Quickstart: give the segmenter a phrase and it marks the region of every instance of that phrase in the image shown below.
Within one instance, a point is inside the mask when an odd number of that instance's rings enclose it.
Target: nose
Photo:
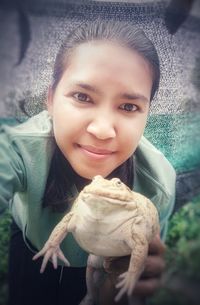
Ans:
[[[101,140],[112,139],[110,138],[115,138],[116,134],[116,130],[115,129],[114,124],[111,119],[106,116],[102,115],[97,117],[97,114],[94,119],[88,124],[87,128],[87,132],[88,132],[93,135],[97,138]]]

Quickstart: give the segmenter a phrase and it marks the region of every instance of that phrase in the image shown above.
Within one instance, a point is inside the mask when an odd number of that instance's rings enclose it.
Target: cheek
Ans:
[[[125,159],[125,160],[133,154],[137,146],[139,141],[139,137],[132,133],[131,133],[123,139],[122,139],[120,143],[121,151],[122,155],[123,153],[123,159]]]
[[[81,120],[83,120],[83,116],[79,112],[74,110],[70,105],[66,104],[65,107],[57,107],[54,112],[53,118],[54,134],[60,137],[64,137],[66,141],[71,137],[79,133],[80,133],[80,128]]]
[[[121,148],[121,152],[129,157],[136,149],[143,134],[146,123],[146,119],[142,119],[138,120],[135,120],[135,121],[121,127],[121,131],[119,134],[119,145]]]

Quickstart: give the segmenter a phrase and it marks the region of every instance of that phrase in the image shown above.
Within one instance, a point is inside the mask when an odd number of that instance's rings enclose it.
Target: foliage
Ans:
[[[8,252],[9,236],[9,231],[11,220],[10,214],[7,211],[0,219],[0,246],[1,244],[0,251],[0,305],[6,305],[7,303],[7,280],[8,260]]]
[[[166,242],[168,246],[168,249],[166,255],[166,271],[163,277],[163,287],[155,297],[149,303],[153,305],[188,305],[199,304],[200,294],[199,288],[200,286],[200,212],[200,198],[198,198],[192,202],[187,204],[174,214],[169,224],[169,228]]]
[[[200,199],[199,201],[188,204],[183,207],[179,212],[175,214],[171,221],[170,225],[169,232],[167,239],[167,244],[170,249],[167,256],[167,261],[169,265],[173,261],[174,268],[173,272],[179,272],[182,276],[186,276],[188,279],[192,279],[196,281],[200,281],[200,272],[196,272],[200,270],[200,255],[199,257],[200,249]]]

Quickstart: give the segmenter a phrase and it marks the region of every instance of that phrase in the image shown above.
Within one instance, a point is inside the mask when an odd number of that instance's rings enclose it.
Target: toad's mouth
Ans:
[[[120,190],[113,192],[106,190],[106,188],[104,189],[100,189],[96,188],[95,190],[94,188],[91,190],[84,190],[86,191],[82,194],[88,197],[86,198],[91,198],[94,200],[98,198],[98,199],[102,198],[102,200],[106,201],[106,200],[110,202],[116,203],[117,202],[122,202],[120,203],[128,202],[132,200],[132,196],[128,196],[128,194],[123,194]]]

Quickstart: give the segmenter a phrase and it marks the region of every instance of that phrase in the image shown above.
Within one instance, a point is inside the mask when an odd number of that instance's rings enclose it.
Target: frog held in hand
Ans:
[[[61,259],[66,265],[70,265],[68,261],[65,257],[60,248],[60,244],[66,236],[68,232],[72,232],[74,237],[81,247],[90,253],[88,260],[90,266],[94,263],[94,268],[97,268],[98,262],[102,262],[102,257],[113,257],[131,255],[129,266],[127,271],[119,276],[119,280],[116,287],[120,290],[114,300],[119,301],[125,293],[130,296],[134,289],[135,285],[143,270],[148,251],[149,244],[159,232],[159,221],[157,209],[151,201],[144,196],[131,190],[118,178],[106,179],[99,175],[93,178],[92,182],[83,189],[75,201],[70,212],[66,214],[54,229],[42,250],[33,257],[34,260],[41,256],[44,256],[41,272],[43,272],[49,259],[51,259],[55,268],[57,267],[57,258]],[[88,286],[88,295],[92,292]],[[92,300],[92,295],[87,297]]]

